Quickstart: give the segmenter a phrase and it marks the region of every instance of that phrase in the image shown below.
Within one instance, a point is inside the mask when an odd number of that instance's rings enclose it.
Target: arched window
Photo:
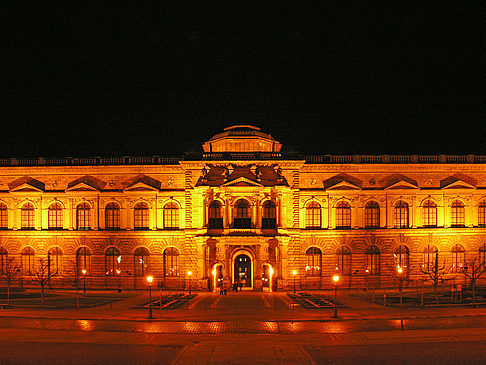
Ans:
[[[209,211],[208,228],[211,229],[223,229],[223,225],[222,208],[221,204],[219,201],[213,200],[209,205],[208,209]]]
[[[461,272],[461,268],[464,266],[465,260],[465,251],[462,245],[458,244],[457,244],[453,246],[451,251],[452,255],[452,266],[451,268],[452,272]]]
[[[374,245],[372,245],[367,248],[365,252],[366,256],[367,264],[366,272],[370,275],[380,275],[380,251],[378,247]]]
[[[177,204],[173,202],[166,203],[163,209],[163,213],[164,229],[169,230],[175,230],[179,229],[179,212]]]
[[[85,202],[83,202],[76,207],[76,220],[77,230],[90,230],[90,212],[91,210],[89,204]]]
[[[134,275],[138,277],[141,277],[147,274],[149,265],[149,258],[150,254],[147,248],[143,247],[140,247],[135,250],[134,255]]]
[[[63,274],[62,273],[62,261],[63,253],[60,247],[52,247],[48,252],[48,259],[47,261],[48,265],[48,269],[49,269],[51,273],[55,273],[59,275]]]
[[[394,254],[395,264],[396,269],[401,268],[403,269],[403,273],[407,275],[409,271],[409,251],[408,247],[403,245],[399,245],[396,249]]]
[[[31,203],[27,203],[22,206],[21,211],[21,229],[24,230],[34,230],[35,228],[35,209],[33,204]]]
[[[482,228],[485,228],[486,226],[486,200],[482,200],[478,205],[478,226]]]
[[[433,269],[437,260],[438,260],[438,250],[435,246],[431,245],[426,245],[428,246],[424,248],[423,252],[422,269],[427,272]]]
[[[400,200],[395,204],[394,209],[394,228],[408,228],[409,226],[409,216],[408,205],[405,201]]]
[[[2,274],[5,272],[6,262],[8,257],[8,253],[6,249],[2,246],[0,246],[0,274]]]
[[[371,201],[366,204],[365,209],[365,228],[371,229],[380,227],[380,208],[377,202],[373,201]]]
[[[241,199],[235,203],[235,209],[234,228],[242,229],[246,229],[251,228],[251,222],[250,205],[247,200]]]
[[[451,227],[456,228],[461,228],[465,226],[465,207],[463,203],[459,200],[454,200],[451,206]]]
[[[306,276],[321,276],[322,260],[322,250],[316,247],[310,247],[305,252],[307,264],[306,267]]]
[[[120,228],[120,209],[119,205],[113,202],[111,202],[106,205],[105,210],[105,229],[108,230],[119,230]]]
[[[121,272],[120,268],[121,260],[121,254],[118,248],[114,247],[110,247],[106,250],[105,255],[105,275],[108,276],[115,276],[120,274]]]
[[[425,201],[422,207],[422,223],[423,227],[428,228],[433,227],[437,227],[437,205],[432,200],[428,199],[429,200]]]
[[[350,204],[345,201],[341,201],[337,204],[336,209],[336,228],[339,229],[347,229],[351,228],[351,208]]]
[[[90,275],[91,259],[92,252],[91,251],[88,247],[80,247],[76,252],[76,262],[77,272],[79,277],[83,277],[85,275]],[[86,274],[83,274],[83,270],[86,270]]]
[[[62,205],[58,202],[51,204],[48,209],[48,229],[53,230],[59,230],[63,229],[63,209]]]
[[[2,203],[0,203],[0,229],[8,229],[8,210],[6,204]]]
[[[309,203],[308,203],[306,207],[306,229],[320,229],[321,227],[321,208],[320,204],[314,201]]]
[[[21,260],[22,274],[25,275],[29,275],[33,273],[34,271],[34,264],[35,252],[33,248],[28,246],[24,247],[21,253]]]
[[[276,229],[277,226],[276,221],[276,206],[274,202],[270,201],[265,201],[263,205],[262,227],[262,229]]]
[[[347,276],[351,275],[351,251],[348,247],[344,246],[340,246],[336,251],[336,268],[338,272],[342,275]]]
[[[176,248],[172,247],[171,247],[164,249],[163,256],[163,266],[164,276],[171,277],[175,277],[179,276],[179,268],[178,264],[179,252]]]
[[[148,205],[144,202],[140,202],[135,205],[134,210],[134,229],[137,230],[148,230],[149,228],[149,209]]]
[[[479,257],[479,263],[483,265],[483,266],[486,265],[486,244],[484,243],[479,247],[478,251]],[[484,270],[484,267],[483,268]]]

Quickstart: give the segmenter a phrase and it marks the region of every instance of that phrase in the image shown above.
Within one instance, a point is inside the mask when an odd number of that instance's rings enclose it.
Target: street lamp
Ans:
[[[82,270],[83,278],[83,292],[85,295],[86,291],[86,273],[87,273],[86,269],[84,269]]]
[[[335,291],[334,300],[334,311],[333,318],[338,318],[337,307],[337,285],[339,281],[340,277],[337,274],[333,276],[334,287]]]
[[[190,296],[191,294],[191,280],[190,282],[192,273],[191,271],[188,271],[188,285],[189,289],[188,290]]]
[[[150,275],[146,277],[146,279],[149,284],[149,311],[148,318],[151,319],[153,318],[152,313],[152,294],[151,287],[152,289],[153,276]]]
[[[400,302],[400,326],[402,331],[404,329],[403,324],[403,294],[402,290],[403,280],[403,269],[401,266],[397,266],[397,274],[399,281]]]
[[[292,273],[293,275],[293,293],[296,294],[296,282],[295,282],[297,271],[295,270],[294,269]]]

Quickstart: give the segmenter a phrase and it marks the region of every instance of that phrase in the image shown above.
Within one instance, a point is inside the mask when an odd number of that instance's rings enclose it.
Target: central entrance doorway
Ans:
[[[246,254],[240,254],[235,257],[234,262],[234,268],[233,283],[237,283],[241,282],[243,284],[243,288],[252,288],[252,264],[250,256]]]

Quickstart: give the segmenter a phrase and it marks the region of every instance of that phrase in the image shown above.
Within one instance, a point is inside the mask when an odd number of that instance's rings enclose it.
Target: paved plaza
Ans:
[[[356,363],[358,354],[361,363],[381,361],[389,354],[386,349],[393,348],[396,355],[389,363],[407,363],[415,352],[418,356],[415,363],[451,363],[462,358],[467,349],[468,363],[480,363],[486,341],[486,310],[481,308],[455,307],[427,308],[391,308],[347,295],[340,296],[337,319],[333,317],[333,308],[307,309],[297,306],[286,293],[232,292],[225,296],[213,293],[199,293],[188,303],[176,309],[153,308],[153,319],[148,319],[148,309],[141,306],[146,302],[147,294],[143,293],[97,308],[71,309],[9,308],[0,310],[0,364],[21,363],[118,363],[227,364],[255,364],[272,363],[289,364]],[[67,352],[66,357],[52,357],[53,353]],[[437,358],[436,352],[443,354]]]

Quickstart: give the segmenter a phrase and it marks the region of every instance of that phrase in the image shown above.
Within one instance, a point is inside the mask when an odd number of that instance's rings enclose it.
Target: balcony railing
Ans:
[[[486,155],[300,155],[296,153],[266,152],[212,152],[210,153],[187,153],[183,156],[178,157],[144,156],[100,157],[86,157],[46,158],[42,157],[36,158],[6,158],[0,159],[0,167],[29,166],[88,166],[111,165],[177,165],[180,161],[229,160],[304,160],[309,164],[473,164],[486,164]]]

